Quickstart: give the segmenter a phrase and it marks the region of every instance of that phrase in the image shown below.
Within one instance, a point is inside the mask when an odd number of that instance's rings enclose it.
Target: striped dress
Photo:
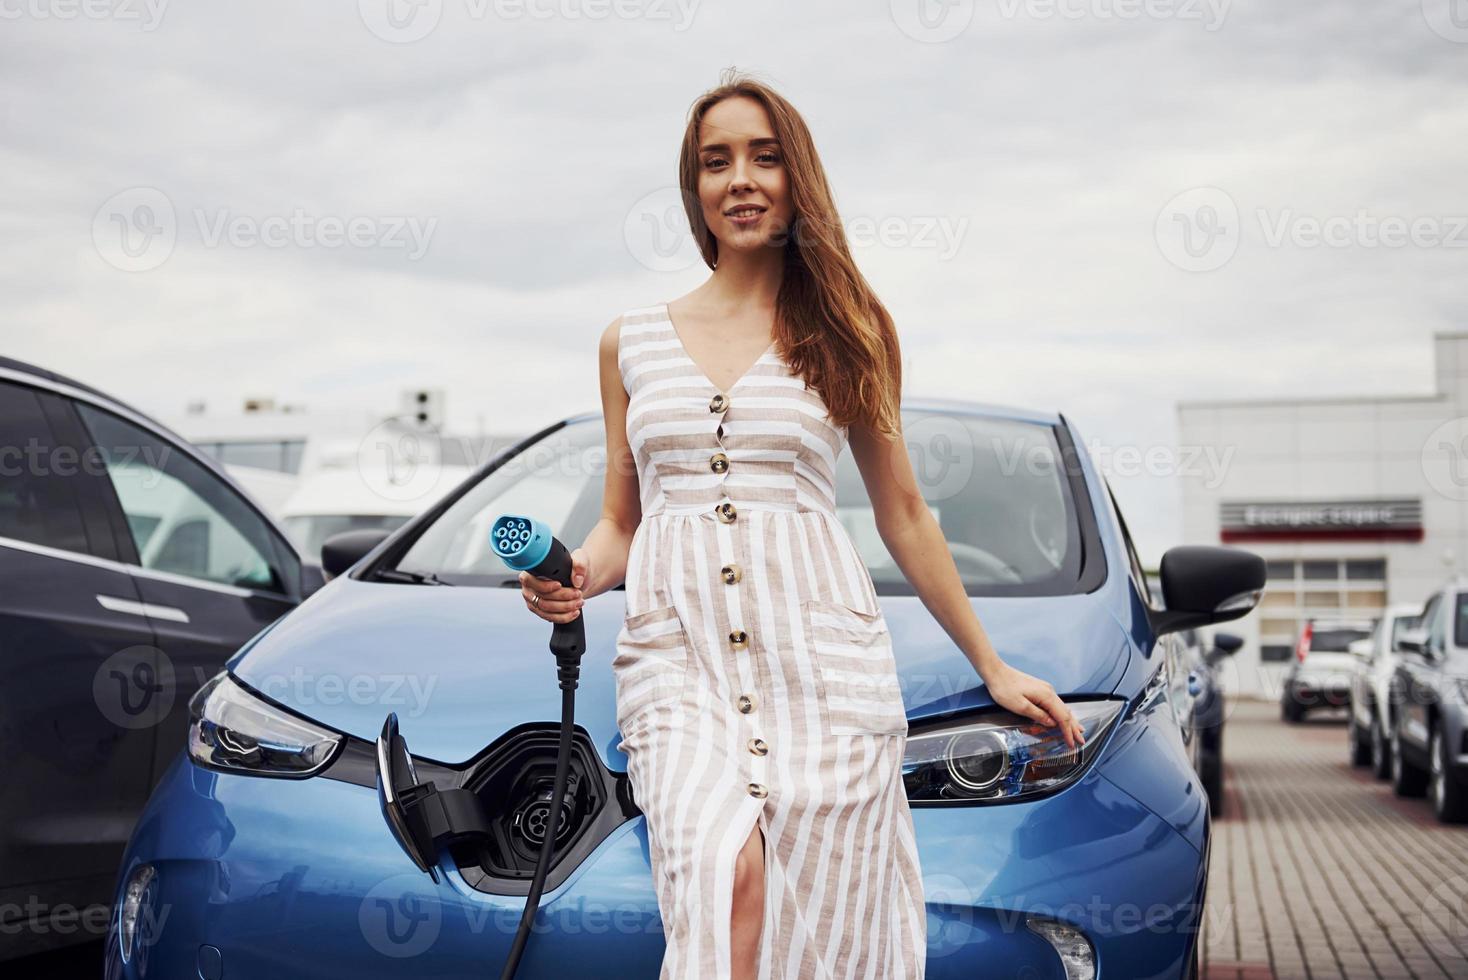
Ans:
[[[626,431],[639,476],[642,518],[631,544],[625,583],[627,611],[613,663],[619,728],[634,796],[645,815],[652,871],[667,944],[659,979],[713,980],[731,974],[730,929],[735,856],[757,823],[764,835],[765,895],[759,978],[922,978],[925,970],[925,904],[914,829],[901,775],[907,726],[889,634],[870,575],[834,509],[834,472],[848,432],[832,423],[823,400],[791,372],[773,343],[736,383],[722,391],[692,362],[662,304],[623,313],[618,341],[619,368],[629,399]]]

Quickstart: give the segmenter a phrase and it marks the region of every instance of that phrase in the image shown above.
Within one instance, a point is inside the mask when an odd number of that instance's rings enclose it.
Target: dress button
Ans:
[[[747,645],[748,638],[746,632],[742,630],[734,630],[729,635],[729,639],[732,646],[736,649],[744,649]]]
[[[729,466],[729,461],[727,456],[724,452],[720,452],[713,455],[710,459],[710,467],[713,472],[718,473],[722,473],[728,470]]]
[[[763,799],[768,796],[768,790],[764,785],[756,783],[749,783],[748,788],[749,794],[753,797]]]
[[[754,701],[752,697],[748,695],[740,695],[737,701],[738,709],[741,713],[748,714],[754,710]]]
[[[766,742],[762,739],[756,737],[749,740],[748,745],[749,750],[753,755],[760,756],[764,756],[768,754],[768,747]]]
[[[732,502],[724,502],[716,507],[716,512],[720,521],[727,524],[731,524],[736,520],[737,512],[735,507]]]
[[[721,567],[721,574],[725,584],[733,585],[740,581],[742,574],[740,567],[736,564],[732,563]]]
[[[723,393],[719,393],[712,398],[709,404],[709,410],[714,413],[723,412],[729,404],[729,400]]]

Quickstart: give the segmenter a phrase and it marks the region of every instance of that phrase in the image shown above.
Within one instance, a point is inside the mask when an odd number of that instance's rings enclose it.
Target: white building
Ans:
[[[1178,404],[1179,442],[1182,452],[1213,451],[1222,465],[1216,472],[1182,472],[1184,541],[1234,545],[1255,551],[1269,562],[1268,588],[1256,612],[1219,628],[1245,636],[1229,677],[1236,691],[1275,698],[1305,618],[1375,618],[1389,602],[1420,602],[1449,575],[1468,566],[1468,332],[1434,335],[1436,392],[1422,395],[1183,402]]]

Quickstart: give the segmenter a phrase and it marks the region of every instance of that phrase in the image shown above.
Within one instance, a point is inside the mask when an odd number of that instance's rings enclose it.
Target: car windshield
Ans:
[[[942,530],[969,595],[1067,594],[1078,589],[1083,548],[1072,485],[1060,463],[1062,458],[1054,428],[1046,424],[931,412],[904,412],[903,425],[910,460],[928,506]],[[489,547],[489,531],[500,514],[524,515],[546,523],[569,548],[580,544],[601,516],[606,451],[600,418],[561,426],[487,474],[427,526],[409,531],[416,536],[396,564],[396,569],[460,585],[514,585],[517,577]],[[879,594],[914,594],[877,532],[874,510],[852,453],[848,449],[838,458],[836,514],[864,558]]]
[[[1329,627],[1316,629],[1312,632],[1309,649],[1311,653],[1318,652],[1349,652],[1349,644],[1353,641],[1370,637],[1372,631],[1368,629],[1342,628]]]
[[[1422,621],[1421,614],[1410,616],[1400,616],[1392,620],[1391,650],[1399,650],[1399,643],[1405,633],[1420,628]]]

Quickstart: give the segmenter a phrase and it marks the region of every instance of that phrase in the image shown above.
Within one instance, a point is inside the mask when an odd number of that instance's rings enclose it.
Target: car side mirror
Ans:
[[[1347,647],[1348,653],[1364,659],[1370,658],[1373,650],[1373,641],[1367,637],[1350,642]]]
[[[321,565],[326,575],[334,578],[349,569],[391,535],[393,531],[378,529],[360,529],[339,532],[326,539],[322,546]]]
[[[1428,635],[1426,629],[1411,629],[1403,632],[1397,641],[1396,646],[1399,651],[1421,654],[1426,654]]]
[[[1214,634],[1213,642],[1216,649],[1223,655],[1233,655],[1241,648],[1244,642],[1243,638],[1237,634],[1221,631]]]
[[[1165,609],[1147,611],[1154,633],[1160,635],[1184,629],[1209,625],[1242,617],[1256,607],[1264,591],[1266,568],[1263,557],[1243,549],[1214,546],[1177,546],[1163,553],[1159,569]]]

